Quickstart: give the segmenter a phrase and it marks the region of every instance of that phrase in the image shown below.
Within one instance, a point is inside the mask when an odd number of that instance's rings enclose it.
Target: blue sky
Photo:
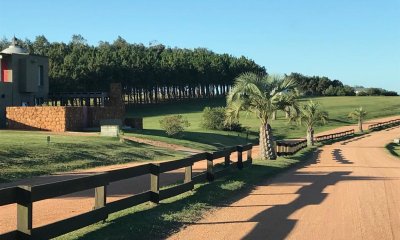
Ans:
[[[0,37],[11,38],[14,34],[20,38],[28,38],[32,40],[38,35],[45,35],[49,41],[60,41],[69,42],[73,34],[80,34],[95,46],[100,41],[114,41],[119,35],[129,42],[147,44],[153,40],[168,46],[189,48],[204,47],[219,53],[229,53],[236,56],[243,55],[255,60],[259,64],[265,66],[270,73],[284,73],[297,72],[309,75],[323,75],[333,79],[338,79],[347,84],[380,87],[400,92],[400,0],[338,0],[332,1],[310,0],[258,0],[204,0],[200,1],[168,0],[96,1],[91,0],[79,1],[49,1],[45,0],[31,1],[11,1],[1,0],[1,9],[9,9],[2,12],[0,19]]]

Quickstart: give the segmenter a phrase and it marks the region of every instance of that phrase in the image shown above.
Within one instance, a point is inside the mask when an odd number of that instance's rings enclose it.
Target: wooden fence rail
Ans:
[[[292,155],[304,148],[307,147],[307,140],[305,139],[301,139],[299,140],[286,140],[276,141],[276,151],[279,156],[290,155]],[[313,137],[315,142],[319,142],[331,140],[335,140],[343,137],[352,135],[354,134],[354,130],[349,130],[347,131],[339,132],[331,134],[323,135],[317,137]]]
[[[396,120],[392,120],[384,122],[380,122],[373,124],[372,124],[368,126],[368,130],[374,131],[379,130],[386,128],[395,126],[400,125],[400,119],[394,119]]]
[[[354,129],[346,131],[340,132],[339,132],[331,134],[323,135],[314,138],[315,143],[316,142],[319,142],[333,140],[344,137],[349,136],[354,134]]]
[[[243,157],[243,152],[247,151],[247,155],[246,164],[252,164],[252,153],[253,144],[249,144],[232,147],[209,153],[201,153],[193,155],[183,159],[165,162],[147,164],[121,169],[112,170],[74,179],[39,185],[24,185],[8,188],[0,189],[0,206],[17,203],[17,229],[8,233],[0,234],[0,239],[4,240],[13,239],[46,239],[53,238],[98,222],[107,219],[109,214],[115,212],[149,201],[157,203],[162,200],[184,193],[193,189],[195,183],[207,180],[211,181],[230,172],[234,166],[241,170],[244,166]],[[93,210],[79,215],[46,225],[34,228],[32,226],[32,220],[33,203],[39,201],[81,191],[95,188],[95,201]],[[109,203],[107,203],[107,186],[112,182],[140,176],[150,174],[150,190],[141,193]],[[160,174],[182,168],[185,169],[183,183],[175,186],[160,189]],[[193,177],[192,167],[195,162],[207,160],[207,170]],[[222,170],[215,171],[214,166],[214,160],[220,158],[224,158],[223,166]],[[230,155],[237,151],[237,159],[236,163],[232,163]]]

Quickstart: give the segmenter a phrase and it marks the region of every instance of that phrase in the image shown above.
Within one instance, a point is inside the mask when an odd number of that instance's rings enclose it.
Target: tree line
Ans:
[[[168,47],[157,43],[152,43],[147,46],[140,44],[132,44],[120,37],[111,43],[107,42],[100,42],[97,46],[89,45],[81,35],[73,35],[69,43],[59,42],[49,42],[44,35],[36,37],[34,41],[27,39],[18,41],[20,45],[24,47],[32,54],[44,55],[49,57],[50,65],[49,75],[50,85],[50,92],[54,93],[61,92],[82,92],[107,91],[111,82],[118,82],[122,84],[126,103],[156,103],[162,101],[174,101],[184,99],[209,98],[225,96],[232,87],[235,77],[245,72],[254,72],[260,74],[266,74],[265,67],[258,65],[252,60],[242,56],[238,57],[227,54],[218,54],[204,48],[189,49]],[[398,95],[395,92],[377,88],[360,89],[344,85],[340,80],[332,80],[327,77],[313,76],[306,76],[299,73],[292,73],[284,76],[296,80],[300,92],[305,96],[349,96],[360,95]],[[11,43],[4,37],[0,42],[0,49],[5,49]]]
[[[126,102],[131,103],[155,103],[161,101],[170,101],[183,99],[206,98],[225,96],[231,87],[235,77],[244,72],[251,72],[266,73],[266,69],[245,56],[237,57],[227,54],[219,54],[204,48],[188,49],[167,47],[161,44],[150,44],[146,46],[142,44],[132,44],[120,37],[111,43],[107,42],[101,42],[96,46],[89,45],[81,35],[73,35],[70,43],[58,42],[49,42],[45,36],[37,36],[33,42],[28,39],[18,40],[20,45],[24,47],[32,54],[44,55],[49,57],[50,67],[49,74],[50,92],[76,92],[107,91],[111,82],[118,82],[122,84]],[[10,43],[6,38],[0,41],[0,49],[7,48]]]
[[[398,93],[394,91],[390,91],[379,88],[366,88],[359,86],[352,87],[344,84],[338,80],[332,80],[327,77],[313,76],[306,76],[299,73],[293,73],[284,76],[296,80],[298,89],[302,95],[307,96],[356,96],[354,95],[363,96],[398,96]]]

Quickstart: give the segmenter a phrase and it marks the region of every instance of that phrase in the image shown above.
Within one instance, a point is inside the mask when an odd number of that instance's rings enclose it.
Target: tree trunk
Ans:
[[[267,141],[267,145],[268,159],[271,160],[275,160],[277,157],[276,150],[274,142],[273,134],[272,133],[272,129],[270,125],[268,124],[267,123],[266,135]]]
[[[363,132],[363,128],[362,121],[361,118],[358,123],[359,131],[362,132]]]
[[[261,124],[260,128],[259,139],[260,154],[260,158],[264,160],[268,159],[271,160],[275,160],[277,156],[276,153],[273,137],[271,128],[269,124]]]
[[[277,111],[275,111],[277,110],[273,111],[272,116],[272,120],[276,120]]]
[[[288,119],[290,115],[290,108],[288,108],[285,112],[285,118]]]
[[[308,129],[307,132],[307,146],[313,146],[314,144],[314,131],[311,127],[311,129]]]
[[[267,149],[266,136],[266,125],[262,123],[260,126],[259,139],[260,157],[263,161],[264,160],[268,159]]]

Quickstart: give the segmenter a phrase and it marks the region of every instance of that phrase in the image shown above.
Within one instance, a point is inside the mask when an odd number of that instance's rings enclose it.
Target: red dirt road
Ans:
[[[178,233],[170,237],[170,239],[294,239],[381,239],[400,239],[400,160],[390,155],[384,147],[387,143],[400,136],[400,126],[391,129],[373,133],[357,138],[325,146],[318,150],[311,161],[304,167],[284,173],[258,185],[247,195],[227,207],[223,207],[208,214],[200,221],[187,227]]]

